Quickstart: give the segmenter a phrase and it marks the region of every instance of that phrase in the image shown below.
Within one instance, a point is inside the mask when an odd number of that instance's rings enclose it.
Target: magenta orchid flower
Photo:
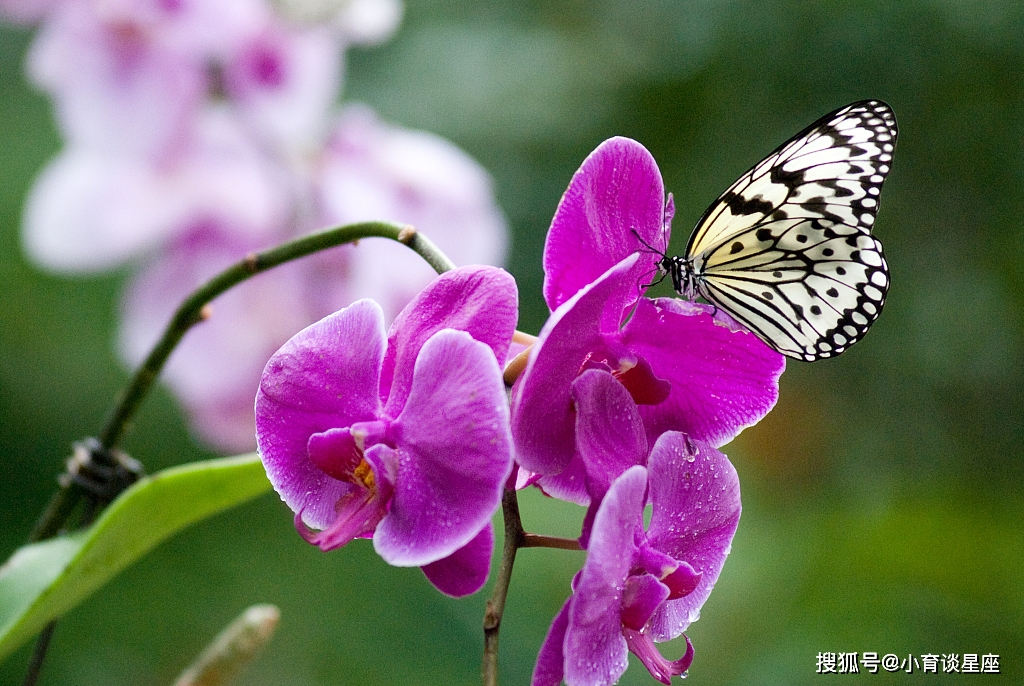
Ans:
[[[602,686],[615,683],[626,670],[628,652],[634,653],[656,679],[668,685],[672,676],[686,673],[695,654],[688,638],[684,655],[675,661],[664,658],[653,644],[675,638],[696,620],[721,571],[740,517],[739,483],[735,470],[722,453],[679,432],[667,432],[656,441],[647,466],[631,466],[611,483],[594,517],[586,563],[574,580],[573,593],[554,620],[538,656],[532,686],[556,686],[563,681],[570,686]],[[643,513],[646,502],[652,505],[650,525],[644,532]],[[616,442],[615,432],[603,432],[607,448]],[[621,446],[629,451],[631,438]]]
[[[312,325],[293,337],[267,364],[256,399],[257,441],[269,478],[284,501],[296,512],[296,527],[308,541],[330,551],[356,538],[372,536],[375,549],[389,565],[422,567],[433,584],[448,595],[461,596],[478,590],[486,579],[493,542],[491,523],[512,466],[508,411],[498,360],[504,361],[517,317],[516,284],[505,271],[490,267],[466,267],[447,272],[429,285],[398,317],[385,337],[382,309],[372,301],[362,300]]]
[[[576,414],[571,383],[586,369],[602,369],[615,375],[637,404],[650,444],[665,431],[682,431],[695,440],[719,447],[762,418],[776,402],[784,358],[711,306],[667,298],[652,300],[640,297],[655,272],[659,255],[644,245],[665,250],[673,210],[671,195],[666,204],[661,175],[650,153],[639,142],[615,137],[600,145],[584,162],[559,204],[544,248],[545,298],[552,312],[512,393],[512,425],[517,460],[524,469],[549,477],[541,483],[547,492],[581,503],[588,502],[578,465],[571,466],[576,449]]]

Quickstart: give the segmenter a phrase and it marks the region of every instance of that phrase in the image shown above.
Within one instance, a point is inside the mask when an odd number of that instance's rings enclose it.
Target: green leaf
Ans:
[[[253,454],[194,463],[172,468],[142,479],[116,499],[90,529],[19,548],[0,570],[0,661],[37,633],[48,623],[72,609],[122,570],[167,538],[186,527],[263,493],[270,488],[258,455]]]

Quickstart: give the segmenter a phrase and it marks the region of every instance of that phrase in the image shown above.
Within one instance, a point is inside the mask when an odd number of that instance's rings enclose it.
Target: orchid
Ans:
[[[385,337],[381,308],[371,301],[361,300],[298,333],[268,361],[256,400],[256,425],[260,453],[274,487],[296,514],[296,525],[307,540],[329,551],[358,537],[372,535],[376,551],[391,565],[421,566],[438,589],[455,596],[477,591],[486,579],[494,537],[489,525],[512,467],[508,412],[498,361],[505,358],[517,315],[515,286],[510,276],[496,268],[476,267],[453,270],[435,280],[402,312]]]
[[[663,657],[653,644],[678,637],[698,616],[722,569],[740,516],[739,484],[735,470],[723,454],[678,432],[666,432],[656,442],[646,466],[632,466],[613,481],[597,511],[583,568],[573,581],[573,593],[554,620],[540,652],[532,679],[533,686],[555,686],[564,680],[568,686],[602,686],[615,683],[627,668],[627,652],[633,652],[656,680],[669,685],[671,677],[686,673],[695,653],[688,639],[685,655],[673,662]],[[653,506],[649,527],[644,531],[643,513],[646,502]],[[614,432],[606,432],[605,440],[615,442]]]
[[[642,297],[645,283],[655,271],[658,256],[644,245],[664,248],[673,211],[671,196],[666,204],[660,171],[648,151],[635,141],[615,137],[600,145],[583,163],[558,206],[545,247],[545,298],[553,311],[538,338],[512,396],[512,427],[518,462],[526,469],[545,477],[541,484],[548,493],[583,504],[589,501],[576,463],[576,414],[572,397],[572,381],[585,369],[603,369],[616,375],[636,403],[650,444],[666,431],[683,431],[693,439],[718,447],[764,416],[777,400],[779,379],[785,359],[711,306],[665,298],[652,300]]]

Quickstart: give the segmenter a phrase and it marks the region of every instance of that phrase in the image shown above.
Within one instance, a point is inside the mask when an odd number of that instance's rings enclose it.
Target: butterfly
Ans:
[[[658,267],[661,277],[669,276],[675,290],[690,301],[699,296],[725,311],[781,354],[811,362],[838,355],[862,338],[881,311],[889,285],[889,274],[881,243],[871,235],[883,183],[890,170],[897,136],[896,118],[888,104],[877,100],[864,100],[837,109],[807,127],[746,172],[706,210],[690,237],[683,257],[663,255]]]

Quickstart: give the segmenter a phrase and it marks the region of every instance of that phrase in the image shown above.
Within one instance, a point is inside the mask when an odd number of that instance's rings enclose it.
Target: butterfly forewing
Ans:
[[[881,310],[889,281],[881,244],[869,234],[877,211],[881,186],[890,168],[897,133],[894,115],[886,103],[866,100],[841,108],[808,127],[746,173],[708,209],[689,241],[686,257],[695,271],[698,291],[708,300],[726,310],[781,353],[811,361],[837,355],[862,337]]]

